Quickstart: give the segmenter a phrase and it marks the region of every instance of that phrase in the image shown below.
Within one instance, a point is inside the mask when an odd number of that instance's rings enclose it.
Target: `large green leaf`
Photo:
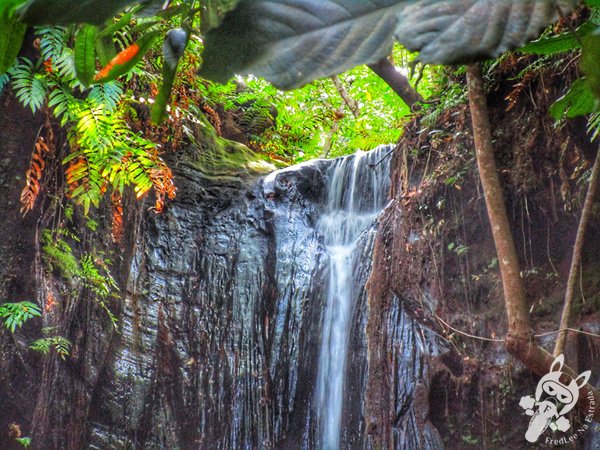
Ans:
[[[566,32],[561,34],[544,37],[534,41],[519,49],[519,52],[532,54],[547,55],[565,52],[581,47],[581,37],[587,35],[596,29],[596,25],[591,21],[587,21],[575,30]]]
[[[600,34],[596,33],[589,35],[582,38],[583,45],[583,49],[581,63],[581,69],[587,77],[588,83],[597,100],[600,100]]]
[[[587,79],[585,78],[580,78],[573,83],[569,91],[552,105],[550,109],[550,114],[557,120],[564,117],[571,118],[592,113],[598,110],[598,103],[594,97]]]
[[[160,124],[166,117],[168,103],[177,71],[177,67],[188,43],[188,33],[180,27],[169,31],[163,44],[163,75],[162,84],[151,111],[151,117],[156,124]]]
[[[97,29],[95,26],[85,24],[78,31],[75,38],[74,51],[75,68],[78,79],[86,86],[90,84],[95,74],[96,68],[96,41]]]
[[[206,47],[201,75],[222,82],[237,74],[253,74],[264,77],[279,87],[288,89],[300,86],[317,78],[333,75],[360,64],[376,62],[391,52],[394,36],[410,50],[420,51],[420,59],[425,62],[447,64],[461,63],[494,56],[521,45],[538,35],[541,30],[555,19],[557,5],[565,12],[578,5],[578,0],[384,0],[372,1],[350,0],[241,0],[233,11],[228,14],[221,25],[207,34],[205,41]]]
[[[22,44],[26,30],[26,26],[16,20],[8,10],[2,10],[0,13],[0,75],[5,73],[15,62],[17,56]]]
[[[83,23],[100,24],[112,17],[118,12],[131,4],[137,2],[134,0],[30,0],[18,9],[23,21],[32,25],[57,24]]]
[[[98,72],[94,78],[94,83],[105,83],[129,72],[143,57],[148,51],[152,45],[155,39],[159,36],[160,32],[156,30],[148,32],[135,42],[115,56],[102,70]]]

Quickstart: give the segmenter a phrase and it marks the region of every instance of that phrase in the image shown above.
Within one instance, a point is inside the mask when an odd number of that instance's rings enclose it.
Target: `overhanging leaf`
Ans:
[[[97,29],[96,26],[84,24],[78,31],[75,38],[74,51],[75,68],[78,79],[86,86],[90,84],[94,76],[96,67],[96,49],[95,51]]]
[[[371,1],[344,0],[241,0],[233,11],[228,14],[221,25],[207,34],[205,41],[206,47],[201,75],[223,83],[235,74],[253,74],[264,77],[280,88],[289,89],[303,85],[317,78],[333,75],[360,64],[374,63],[391,53],[394,36],[410,50],[420,51],[420,60],[429,63],[454,64],[495,56],[516,47],[537,36],[540,30],[555,19],[557,5],[565,12],[578,5],[578,0],[387,0]]]
[[[98,34],[95,44],[96,53],[99,61],[102,67],[106,66],[116,55],[116,51],[112,36],[104,36],[100,37]]]
[[[22,44],[26,30],[26,26],[18,21],[7,11],[0,11],[0,75],[3,74],[14,64]]]
[[[571,118],[592,113],[598,109],[598,103],[595,99],[587,79],[585,78],[580,78],[573,83],[569,91],[552,105],[550,109],[550,114],[557,120],[564,117]]]
[[[99,24],[112,17],[119,11],[131,4],[137,2],[134,0],[30,0],[19,8],[19,13],[23,22],[33,25],[56,24],[84,23]]]
[[[164,119],[166,115],[167,106],[171,93],[179,61],[183,54],[188,41],[188,35],[182,28],[178,28],[169,31],[163,44],[163,78],[161,87],[151,111],[151,115],[152,119],[156,124],[160,124]]]
[[[541,38],[532,42],[521,48],[517,51],[524,53],[543,55],[549,55],[569,51],[580,47],[580,37],[587,35],[596,29],[596,25],[591,21],[587,21],[575,30],[556,35]]]

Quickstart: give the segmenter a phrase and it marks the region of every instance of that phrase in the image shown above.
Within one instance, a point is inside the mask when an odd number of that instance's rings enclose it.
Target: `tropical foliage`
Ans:
[[[13,332],[18,328],[22,327],[23,325],[28,319],[41,316],[41,309],[34,303],[25,301],[17,303],[4,303],[0,305],[0,319],[2,319],[6,328]]]

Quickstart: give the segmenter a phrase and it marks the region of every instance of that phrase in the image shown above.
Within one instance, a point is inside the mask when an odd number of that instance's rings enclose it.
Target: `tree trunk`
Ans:
[[[554,357],[534,342],[523,284],[520,274],[520,267],[506,211],[503,192],[495,161],[491,129],[481,71],[479,65],[470,65],[467,72],[469,98],[478,166],[489,218],[501,271],[505,304],[508,320],[508,332],[506,340],[506,349],[535,373],[542,376],[549,372]],[[579,407],[586,415],[591,411],[589,393],[598,401],[600,395],[591,385],[587,384],[580,389]],[[561,370],[572,378],[577,374],[571,369],[565,366]],[[595,420],[600,421],[600,408],[596,408],[594,414]]]

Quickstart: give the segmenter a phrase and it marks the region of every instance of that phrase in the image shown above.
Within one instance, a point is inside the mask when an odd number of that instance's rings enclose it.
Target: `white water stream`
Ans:
[[[329,286],[323,321],[317,387],[317,410],[320,423],[320,432],[321,448],[325,450],[336,450],[340,448],[340,439],[344,401],[343,397],[350,330],[359,286],[356,286],[354,273],[360,258],[356,249],[362,233],[369,229],[377,215],[385,205],[389,183],[389,157],[385,157],[391,147],[385,146],[371,152],[360,152],[338,160],[329,171],[327,185],[328,201],[324,213],[319,222],[319,230],[323,234],[329,257]]]

